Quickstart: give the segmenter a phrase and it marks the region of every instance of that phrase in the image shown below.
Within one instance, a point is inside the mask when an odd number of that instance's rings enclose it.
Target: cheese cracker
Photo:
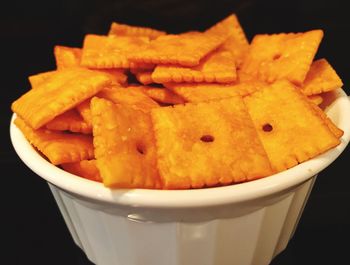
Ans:
[[[42,126],[57,116],[74,107],[86,99],[94,95],[104,87],[111,83],[110,78],[106,74],[85,69],[79,68],[69,68],[64,70],[58,71],[48,79],[41,85],[29,91],[12,103],[12,110],[34,129],[36,129]]]
[[[283,80],[261,89],[245,98],[245,102],[247,106],[258,133],[273,167],[277,171],[282,171],[314,157],[334,147],[339,144],[339,140],[332,132],[324,120],[315,110],[309,100],[290,83]]]
[[[235,63],[233,55],[227,51],[222,51],[218,50],[220,51],[215,51],[209,54],[200,61],[199,65],[191,67],[184,67],[172,65],[158,65],[152,73],[151,78],[154,82],[158,83],[179,82],[177,83],[190,82],[206,82],[227,83],[231,83],[235,81],[237,76],[236,71]]]
[[[115,104],[108,100],[95,97],[91,101],[91,108],[93,120],[93,129],[95,153],[98,167],[104,183],[107,187],[128,188],[159,188],[160,184],[158,174],[156,168],[156,161],[154,139],[152,131],[151,119],[149,114],[140,110],[134,109],[129,105]]]
[[[300,85],[303,83],[313,61],[313,60],[323,36],[323,30],[312,30],[301,33],[296,33],[264,34],[255,35],[250,46],[250,48],[242,66],[242,71],[262,81],[273,82],[279,79],[286,79],[295,84]]]
[[[151,113],[154,126],[157,148],[158,169],[165,189],[177,189],[200,188],[241,182],[267,176],[272,173],[268,159],[244,104],[240,96],[236,96],[228,99],[195,104],[190,103],[183,105],[153,109]]]
[[[35,147],[43,154],[45,155],[52,164],[57,165],[64,163],[68,163],[77,162],[86,159],[92,159],[94,156],[94,150],[93,146],[92,137],[87,135],[77,134],[71,134],[62,132],[52,131],[42,128],[35,130],[26,124],[21,118],[17,117],[15,121],[16,126],[20,129],[28,141]]]

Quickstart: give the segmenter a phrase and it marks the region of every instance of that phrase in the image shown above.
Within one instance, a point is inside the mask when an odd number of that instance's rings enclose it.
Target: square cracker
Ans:
[[[108,35],[123,36],[137,36],[148,37],[151,39],[155,39],[158,37],[166,34],[166,32],[147,27],[141,27],[128,25],[115,22],[112,22],[112,23],[109,30]]]
[[[93,160],[84,160],[77,162],[69,163],[65,163],[60,165],[64,170],[72,174],[88,179],[99,182],[102,182],[102,180],[98,169],[96,163],[96,159],[91,159]]]
[[[82,49],[80,48],[75,48],[63,46],[55,46],[54,51],[57,69],[62,69],[74,67],[82,67],[81,65]],[[114,83],[118,83],[122,84],[126,83],[127,79],[127,75],[125,74],[124,69],[118,69],[113,68],[109,69],[94,69],[92,70],[99,71],[109,74],[111,79]]]
[[[238,95],[245,96],[252,93],[264,85],[260,82],[256,81],[251,81],[249,82],[244,82],[237,84],[230,84],[202,83],[170,83],[164,84],[167,88],[183,98],[186,102],[200,102],[204,101],[221,99],[230,97]]]
[[[311,102],[296,88],[289,81],[281,80],[269,86],[267,86],[244,98],[246,104],[255,126],[273,167],[277,171],[282,171],[314,157],[334,147],[340,143],[338,139],[329,128],[324,119],[315,110]]]
[[[67,46],[56,45],[54,48],[54,53],[56,64],[57,70],[67,68],[80,66],[80,64],[82,52],[81,48],[65,47]]]
[[[29,91],[12,103],[12,110],[34,129],[36,129],[42,126],[57,116],[74,107],[81,102],[95,94],[103,88],[111,83],[110,77],[106,74],[81,68],[69,68],[67,69],[58,71],[47,79],[43,84]]]
[[[320,59],[313,62],[301,88],[301,91],[306,95],[314,95],[340,88],[343,86],[343,82],[334,69],[329,63],[326,59]]]
[[[93,120],[93,129],[95,153],[97,164],[105,186],[119,188],[160,188],[159,178],[156,166],[156,158],[154,138],[151,121],[149,113],[144,112],[133,108],[129,105],[115,104],[108,100],[96,97],[91,100],[91,108]]]
[[[98,97],[104,98],[109,100],[116,104],[120,104],[129,105],[135,108],[140,109],[146,111],[159,107],[159,104],[152,99],[141,90],[139,89],[133,89],[132,85],[130,90],[129,87],[124,87],[115,85],[104,89],[98,93]]]
[[[46,72],[40,73],[33,75],[29,76],[28,79],[30,83],[31,87],[31,88],[35,88],[46,82],[51,76],[56,75],[54,74],[58,71],[50,71]]]
[[[163,104],[181,104],[185,103],[185,100],[180,96],[176,94],[170,90],[165,88],[154,87],[150,86],[129,86],[129,89],[134,89],[143,91],[144,93],[157,102]]]
[[[234,14],[232,14],[220,21],[206,31],[213,34],[227,34],[229,35],[228,39],[219,47],[223,50],[231,52],[234,57],[237,66],[239,67],[242,63],[247,52],[249,48],[249,43],[244,31],[239,21],[237,16]]]
[[[123,36],[105,36],[101,35],[87,34],[84,39],[83,47],[82,52],[81,65],[91,68],[130,68],[130,62],[127,57],[128,57],[129,53],[133,53],[141,49],[148,44],[149,40],[147,37]]]
[[[267,176],[272,173],[268,159],[240,95],[226,99],[195,104],[177,105],[173,107],[158,108],[151,111],[155,134],[157,147],[158,169],[165,189],[176,189],[199,188],[241,182]]]
[[[85,122],[82,117],[76,109],[75,108],[67,111],[57,116],[52,120],[47,123],[46,123],[45,127],[50,130],[63,131],[67,131],[86,134],[91,134],[92,132],[92,125]]]
[[[295,84],[300,85],[302,84],[309,70],[323,36],[323,30],[312,30],[302,33],[298,33],[262,34],[255,35],[253,39],[248,53],[241,68],[243,72],[261,80],[266,81],[271,83],[279,79],[286,79]]]
[[[52,164],[57,165],[64,163],[69,163],[76,162],[87,159],[92,159],[94,156],[94,152],[92,136],[79,134],[71,134],[62,132],[52,131],[42,128],[35,130],[26,124],[21,118],[17,117],[15,121],[16,126],[21,130],[27,140],[43,154],[45,155]]]
[[[212,83],[210,82],[223,83],[231,83],[235,81],[237,77],[236,72],[236,68],[234,58],[230,52],[226,51],[219,50],[215,50],[207,55],[200,61],[199,65],[191,67],[185,67],[173,65],[158,65],[153,72],[151,76],[153,81],[157,83],[162,83],[175,82],[179,83],[188,82],[205,82]]]
[[[168,64],[175,64],[189,67],[198,65],[201,59],[216,48],[225,41],[228,36],[226,35],[221,35],[209,34],[198,32],[189,32],[176,35],[172,34],[158,37],[156,40],[151,41],[148,45],[143,48],[138,48],[127,56],[132,62],[141,63]]]

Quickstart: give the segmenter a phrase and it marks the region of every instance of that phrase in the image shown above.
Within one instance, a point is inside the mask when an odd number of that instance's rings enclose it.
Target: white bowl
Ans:
[[[273,257],[285,249],[294,232],[317,175],[340,155],[348,144],[350,137],[350,102],[343,90],[339,89],[328,94],[326,111],[329,117],[345,132],[339,146],[313,159],[278,174],[250,182],[222,187],[188,190],[107,189],[100,183],[85,179],[66,172],[48,162],[32,147],[13,123],[14,115],[10,126],[11,141],[20,159],[34,172],[47,181],[73,238],[75,242],[86,254],[91,261],[99,265],[138,265],[142,264],[163,265],[262,265],[269,264]]]

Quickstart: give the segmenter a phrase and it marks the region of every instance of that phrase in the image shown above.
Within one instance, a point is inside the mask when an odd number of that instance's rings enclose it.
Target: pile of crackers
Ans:
[[[32,88],[12,103],[12,109],[16,116],[15,123],[32,145],[52,163],[71,173],[91,180],[103,182],[106,187],[115,188],[183,189],[210,187],[240,183],[266,177],[294,166],[337,146],[343,133],[327,116],[319,106],[323,102],[323,94],[343,86],[342,81],[326,59],[314,59],[323,37],[323,31],[319,29],[296,33],[256,34],[249,43],[236,15],[232,14],[203,32],[194,31],[177,34],[170,34],[156,29],[126,25],[113,22],[107,35],[86,34],[82,47],[67,47],[58,45],[53,48],[57,69],[28,77]]]

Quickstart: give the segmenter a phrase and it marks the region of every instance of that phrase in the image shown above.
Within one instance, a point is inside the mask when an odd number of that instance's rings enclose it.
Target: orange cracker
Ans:
[[[311,104],[310,104],[314,110],[324,121],[330,130],[334,135],[334,136],[338,138],[338,139],[342,137],[344,133],[344,131],[337,127],[333,122],[320,107],[313,103]]]
[[[141,84],[146,85],[150,84],[155,83],[152,78],[152,71],[136,71],[135,74],[136,79],[141,83]]]
[[[71,109],[57,116],[52,120],[50,121],[45,125],[47,129],[53,130],[64,131],[68,131],[87,134],[91,134],[92,132],[92,126],[85,122],[76,109]]]
[[[81,64],[82,50],[83,49],[63,46],[55,46],[54,51],[56,61],[57,69],[61,69],[73,67],[81,67],[80,62]],[[127,80],[127,75],[125,74],[123,69],[92,69],[96,71],[101,71],[106,73],[110,75],[113,82],[116,82],[121,84],[125,84]]]
[[[201,59],[216,48],[225,41],[228,36],[222,35],[209,34],[198,32],[189,32],[176,35],[171,34],[159,37],[155,40],[151,41],[145,48],[138,48],[127,56],[132,62],[141,63],[168,64],[175,64],[189,67],[198,65]]]
[[[129,89],[138,89],[142,91],[151,98],[157,102],[165,104],[181,104],[185,103],[185,100],[180,96],[176,94],[168,89],[148,86],[129,86]]]
[[[323,30],[313,30],[302,33],[297,33],[264,34],[256,35],[253,39],[248,53],[241,68],[243,72],[261,80],[266,81],[271,83],[279,79],[286,79],[297,85],[301,85],[306,77],[323,36]]]
[[[16,126],[20,129],[28,141],[35,147],[43,154],[45,155],[52,164],[56,165],[64,163],[68,163],[77,162],[86,159],[92,159],[94,156],[94,152],[92,136],[85,135],[79,134],[71,134],[62,132],[52,131],[42,128],[34,130],[24,122],[21,118],[17,117],[15,121]]]
[[[88,98],[76,106],[76,110],[78,111],[80,115],[87,124],[92,128],[92,117],[90,107],[90,102],[91,98]]]
[[[82,51],[80,48],[67,47],[65,46],[56,45],[54,48],[54,54],[56,62],[56,65],[57,69],[61,69],[80,66]]]
[[[124,87],[115,85],[108,88],[104,89],[99,93],[98,92],[98,97],[104,98],[109,100],[115,103],[121,104],[130,105],[136,108],[148,111],[153,108],[159,107],[159,104],[149,97],[143,91],[134,89],[128,89],[128,87]]]
[[[158,37],[166,34],[166,32],[147,27],[140,27],[123,24],[115,22],[112,22],[108,35],[125,36],[137,36],[148,37],[151,39],[155,39]]]
[[[177,83],[190,82],[206,82],[227,83],[231,83],[235,81],[237,76],[236,71],[235,62],[232,53],[225,51],[214,51],[209,54],[200,61],[199,65],[191,67],[184,67],[172,65],[158,65],[155,69],[151,76],[151,78],[154,82],[158,83],[179,82]]]
[[[64,70],[58,71],[45,82],[41,85],[29,91],[12,103],[12,110],[34,129],[36,129],[42,126],[57,116],[74,107],[86,99],[94,95],[104,87],[111,83],[110,78],[106,74],[81,68],[69,68]]]
[[[41,85],[42,84],[57,72],[55,71],[47,71],[49,72],[45,72],[34,75],[29,76],[28,79],[30,83],[32,88],[35,88]]]
[[[173,107],[165,107],[151,110],[151,114],[154,126],[157,148],[158,168],[165,189],[176,189],[199,188],[241,182],[267,176],[272,173],[268,159],[244,104],[240,96],[236,96],[218,101],[203,102],[196,104],[177,105]]]
[[[306,95],[312,95],[319,94],[323,92],[327,92],[335,89],[343,87],[343,82],[329,63],[326,59],[320,59],[313,62],[309,71],[306,76],[305,80],[300,90]]]
[[[309,100],[313,103],[317,105],[320,105],[323,101],[323,97],[320,95],[309,95],[311,96],[307,96]]]
[[[91,108],[93,119],[93,127],[95,154],[97,160],[97,164],[105,186],[119,188],[160,188],[160,183],[158,173],[156,167],[156,156],[154,140],[151,121],[149,114],[140,110],[134,109],[130,105],[115,104],[110,101],[95,97],[91,101]]]
[[[65,163],[60,165],[64,170],[72,174],[91,180],[99,182],[103,182],[96,164],[96,160],[94,159],[92,160],[83,160],[78,162],[70,163]]]
[[[318,106],[312,104],[300,91],[287,81],[283,80],[265,87],[250,95],[244,98],[250,114],[273,167],[277,171],[282,171],[314,157],[334,147],[340,143],[339,139],[335,137],[323,118],[313,108]]]
[[[219,47],[222,49],[231,52],[234,57],[237,66],[240,66],[244,60],[244,58],[249,48],[249,43],[245,34],[244,30],[239,22],[238,18],[235,14],[231,14],[231,15],[227,17],[210,28],[206,31],[215,34],[228,34],[229,38]]]
[[[263,83],[257,82],[246,82],[244,83],[228,85],[209,83],[199,83],[195,84],[187,83],[168,83],[164,85],[176,94],[182,97],[185,101],[190,102],[199,102],[218,99],[221,99],[238,95],[245,96],[252,93],[261,87]]]
[[[130,63],[127,57],[129,53],[133,53],[138,50],[142,49],[149,41],[147,37],[121,36],[122,37],[110,36],[105,36],[99,35],[87,34],[84,40],[82,54],[81,65],[92,68],[130,68]]]

